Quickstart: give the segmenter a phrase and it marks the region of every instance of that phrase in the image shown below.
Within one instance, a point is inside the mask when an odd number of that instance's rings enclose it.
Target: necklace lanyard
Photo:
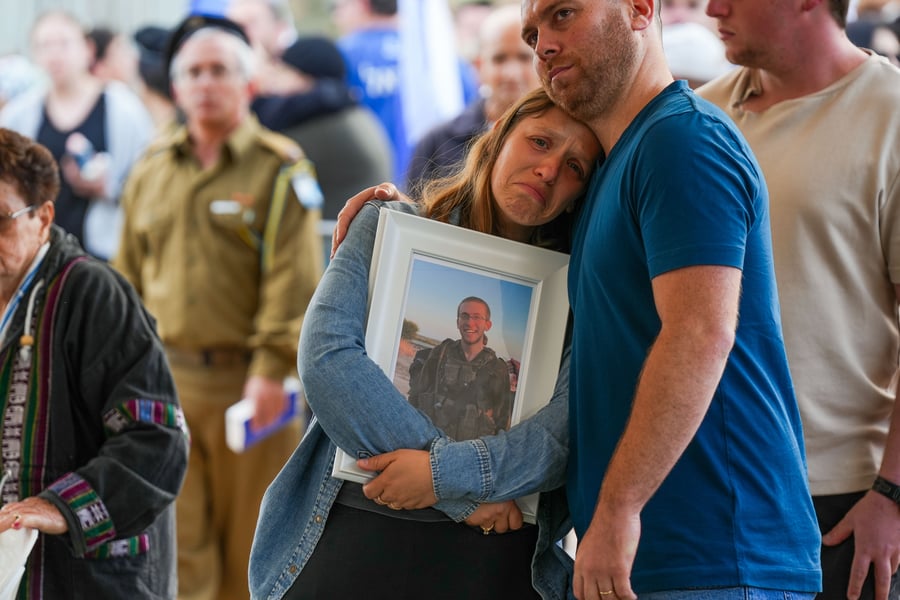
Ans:
[[[3,466],[4,476],[2,481],[4,485],[0,486],[0,504],[6,504],[22,498],[20,491],[20,474],[25,446],[24,438],[26,433],[26,406],[31,377],[31,355],[29,346],[29,353],[18,352],[14,354],[10,376],[8,396],[6,400],[0,437],[4,441]]]
[[[24,321],[23,334],[18,342],[18,351],[11,349],[13,355],[8,365],[10,381],[3,413],[0,417],[0,437],[3,443],[3,470],[9,471],[10,475],[0,490],[0,503],[7,503],[38,492],[44,484],[49,432],[49,374],[52,370],[51,359],[46,360],[42,372],[38,372],[38,363],[35,359],[38,343],[37,324],[43,315],[49,320],[47,332],[52,331],[52,321],[59,303],[61,291],[74,266],[87,259],[82,255],[68,261],[45,289],[45,278],[29,283],[28,304]],[[35,387],[33,375],[46,384]],[[52,354],[48,345],[48,357]]]
[[[0,348],[4,344],[8,328],[9,328],[12,318],[36,275],[37,271],[49,249],[50,243],[46,242],[40,248],[28,271],[7,306],[0,320]]]

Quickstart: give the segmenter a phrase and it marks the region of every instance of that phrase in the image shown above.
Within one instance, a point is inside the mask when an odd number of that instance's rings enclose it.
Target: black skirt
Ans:
[[[288,600],[420,600],[424,598],[431,600],[541,600],[531,584],[531,562],[537,538],[537,526],[526,525],[520,530],[503,534],[484,535],[479,529],[451,521],[425,522],[397,518],[336,503],[332,507],[323,535],[306,565],[284,598]]]

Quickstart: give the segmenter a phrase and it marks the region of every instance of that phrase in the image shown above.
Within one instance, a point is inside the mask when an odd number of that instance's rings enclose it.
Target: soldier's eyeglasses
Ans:
[[[458,314],[458,320],[469,320],[477,322],[488,320],[486,317],[479,315],[462,312]]]
[[[37,205],[30,205],[16,211],[4,214],[0,214],[0,229],[5,229],[11,225],[13,221],[26,214],[36,209]]]

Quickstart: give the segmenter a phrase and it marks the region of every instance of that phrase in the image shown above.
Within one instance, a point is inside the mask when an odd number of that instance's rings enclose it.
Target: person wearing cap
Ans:
[[[900,283],[900,70],[883,57],[855,46],[845,32],[849,0],[761,5],[722,0],[710,0],[706,13],[717,20],[729,60],[740,67],[700,88],[697,93],[720,107],[735,121],[760,164],[770,192],[773,252],[788,361],[799,406],[807,459],[809,485],[823,538],[821,552],[823,587],[818,600],[900,599],[900,425],[897,403]]]
[[[137,69],[139,77],[138,94],[153,119],[158,134],[176,126],[176,110],[170,94],[164,54],[170,31],[162,27],[150,25],[138,29],[132,37],[138,50],[138,64]]]
[[[290,137],[302,147],[314,165],[324,198],[322,217],[333,221],[346,200],[362,189],[390,180],[393,174],[392,148],[384,127],[371,111],[361,106],[351,94],[345,80],[346,68],[343,57],[335,44],[324,36],[303,36],[283,52],[279,78],[285,93],[278,95],[261,96],[254,99],[253,108],[263,124]],[[323,231],[329,245],[331,231]]]
[[[114,265],[135,287],[157,321],[193,441],[184,489],[176,501],[180,600],[238,600],[248,596],[247,564],[259,503],[265,490],[300,439],[300,424],[296,419],[239,455],[225,445],[225,410],[244,397],[255,403],[254,429],[272,424],[287,407],[283,379],[296,371],[296,351],[301,321],[322,269],[322,251],[317,232],[320,199],[309,164],[297,144],[262,127],[250,111],[253,52],[239,26],[223,18],[190,17],[175,30],[168,46],[168,64],[174,100],[185,116],[185,124],[153,145],[130,177],[123,199],[125,218],[120,251]]]

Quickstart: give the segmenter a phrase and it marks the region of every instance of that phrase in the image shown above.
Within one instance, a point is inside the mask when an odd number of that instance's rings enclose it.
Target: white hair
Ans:
[[[179,74],[181,66],[181,53],[185,45],[193,41],[214,38],[221,39],[231,48],[233,57],[237,60],[240,75],[248,82],[253,78],[256,68],[256,57],[251,47],[240,37],[224,28],[213,26],[208,26],[200,29],[189,36],[182,44],[174,56],[170,68],[169,74],[172,81],[176,80]]]

